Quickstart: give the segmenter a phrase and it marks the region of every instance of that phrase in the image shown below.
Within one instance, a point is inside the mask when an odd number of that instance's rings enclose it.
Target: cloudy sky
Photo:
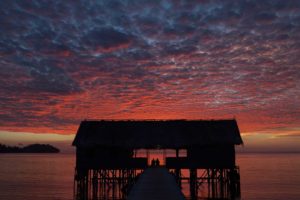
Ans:
[[[172,0],[166,1],[130,0],[89,1],[1,0],[0,8],[0,138],[9,135],[18,139],[19,132],[38,133],[74,134],[81,119],[212,119],[236,118],[244,137],[258,143],[260,136],[266,135],[270,138],[276,138],[283,142],[300,140],[300,1],[290,0],[266,0],[262,1],[244,0],[221,0],[217,1],[201,0],[196,1]]]

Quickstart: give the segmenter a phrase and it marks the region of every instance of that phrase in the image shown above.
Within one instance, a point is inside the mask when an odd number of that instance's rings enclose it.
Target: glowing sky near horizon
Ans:
[[[266,0],[262,1],[242,0],[211,1],[207,0],[189,1],[172,0],[158,1],[128,0],[92,1],[33,1],[2,0],[0,7],[0,131],[20,132],[74,134],[80,121],[86,118],[101,119],[201,119],[237,118],[240,129],[244,134],[266,132],[276,137],[290,137],[299,140],[300,134],[300,1],[288,0]]]

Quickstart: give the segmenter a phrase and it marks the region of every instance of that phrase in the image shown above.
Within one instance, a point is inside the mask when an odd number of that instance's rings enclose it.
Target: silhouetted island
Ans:
[[[9,146],[1,144],[0,145],[0,153],[59,153],[60,151],[59,149],[55,147],[48,144],[33,144],[23,147]]]

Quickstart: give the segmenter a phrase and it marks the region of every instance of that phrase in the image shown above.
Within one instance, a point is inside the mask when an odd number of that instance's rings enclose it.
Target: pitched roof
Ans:
[[[194,145],[205,145],[234,144],[238,145],[243,143],[237,124],[236,120],[175,120],[157,121],[153,120],[137,121],[126,121],[122,120],[118,121],[112,121],[102,120],[100,121],[82,121],[80,125],[75,138],[73,142],[73,146],[93,146],[97,145],[136,148],[183,148]]]

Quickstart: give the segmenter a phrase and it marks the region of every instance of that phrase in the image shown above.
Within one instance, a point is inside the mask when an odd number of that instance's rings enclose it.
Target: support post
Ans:
[[[176,166],[175,173],[175,174],[177,181],[178,184],[181,188],[181,175],[180,171],[181,171],[179,166]],[[180,158],[179,157],[179,150],[177,147],[176,152],[176,159]]]
[[[197,188],[198,190],[197,185],[197,169],[193,169],[195,168],[191,169],[190,170],[190,194],[192,198],[198,197],[197,196]]]

